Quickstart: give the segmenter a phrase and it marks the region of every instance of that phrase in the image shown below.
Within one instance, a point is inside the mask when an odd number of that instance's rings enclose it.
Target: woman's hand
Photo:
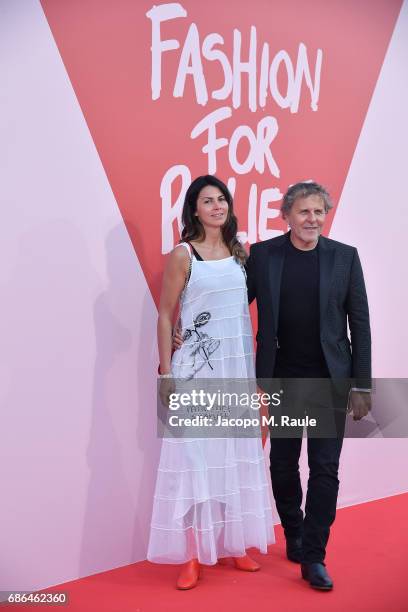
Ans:
[[[173,338],[173,345],[172,343],[173,350],[177,350],[181,348],[183,344],[183,337],[181,333],[181,330],[177,329],[174,331]]]
[[[170,396],[175,390],[175,383],[173,378],[161,378],[159,386],[159,395],[161,402],[164,406],[168,408],[170,400]]]

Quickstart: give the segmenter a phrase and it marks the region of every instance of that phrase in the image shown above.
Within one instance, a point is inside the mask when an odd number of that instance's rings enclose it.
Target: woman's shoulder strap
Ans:
[[[185,247],[187,250],[191,259],[192,255],[192,247],[189,243],[185,242],[181,242],[177,244],[175,248],[181,246]]]
[[[185,242],[180,242],[177,246],[181,245],[185,246],[188,250],[190,254],[191,257],[194,256],[196,260],[201,261],[203,261],[203,259],[200,254],[199,254],[191,243]]]
[[[200,261],[204,261],[200,254],[199,254],[193,246],[194,245],[190,245],[193,253],[196,259],[196,260]]]
[[[193,245],[187,242],[181,242],[176,246],[184,246],[188,251],[191,259],[194,255],[194,258],[198,261],[204,261],[200,254],[197,252]]]
[[[191,275],[193,256],[192,251],[192,247],[189,243],[185,242],[181,242],[177,244],[175,248],[178,247],[182,246],[186,248],[189,254],[189,262],[184,285],[181,297],[181,301],[185,291]]]

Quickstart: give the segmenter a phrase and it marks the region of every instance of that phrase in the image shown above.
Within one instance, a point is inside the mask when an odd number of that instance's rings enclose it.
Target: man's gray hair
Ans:
[[[313,195],[317,195],[321,197],[324,203],[325,212],[328,212],[333,206],[330,196],[326,189],[320,184],[313,182],[300,182],[293,185],[289,188],[284,196],[281,207],[281,213],[285,215],[289,213],[296,199],[300,197],[304,198]]]

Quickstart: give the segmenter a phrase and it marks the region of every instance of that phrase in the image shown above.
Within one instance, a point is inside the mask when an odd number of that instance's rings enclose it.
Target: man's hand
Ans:
[[[371,392],[362,392],[350,390],[348,409],[348,413],[353,413],[353,420],[355,421],[360,420],[367,415],[371,408]]]
[[[176,329],[174,332],[173,339],[173,344],[172,346],[174,350],[176,350],[180,349],[183,344],[183,338],[180,329]]]

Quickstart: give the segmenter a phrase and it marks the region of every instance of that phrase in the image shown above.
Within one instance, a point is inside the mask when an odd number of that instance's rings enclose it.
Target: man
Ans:
[[[368,305],[361,266],[356,248],[320,236],[327,213],[332,206],[328,193],[322,186],[312,183],[296,183],[289,188],[282,201],[281,215],[291,228],[287,234],[251,246],[247,267],[249,301],[257,300],[258,320],[256,368],[257,379],[285,378],[354,380],[349,397],[349,409],[357,420],[365,416],[370,408],[371,345]],[[302,494],[299,472],[299,459],[302,441],[301,436],[288,438],[271,436],[270,466],[273,492],[285,534],[287,555],[290,560],[301,563],[301,575],[314,588],[331,591],[333,584],[324,564],[326,546],[331,525],[335,518],[338,489],[338,469],[344,429],[344,415],[336,414],[337,437],[308,437],[308,461],[310,470],[304,518],[301,508]],[[351,346],[347,334],[347,322],[350,330]]]

